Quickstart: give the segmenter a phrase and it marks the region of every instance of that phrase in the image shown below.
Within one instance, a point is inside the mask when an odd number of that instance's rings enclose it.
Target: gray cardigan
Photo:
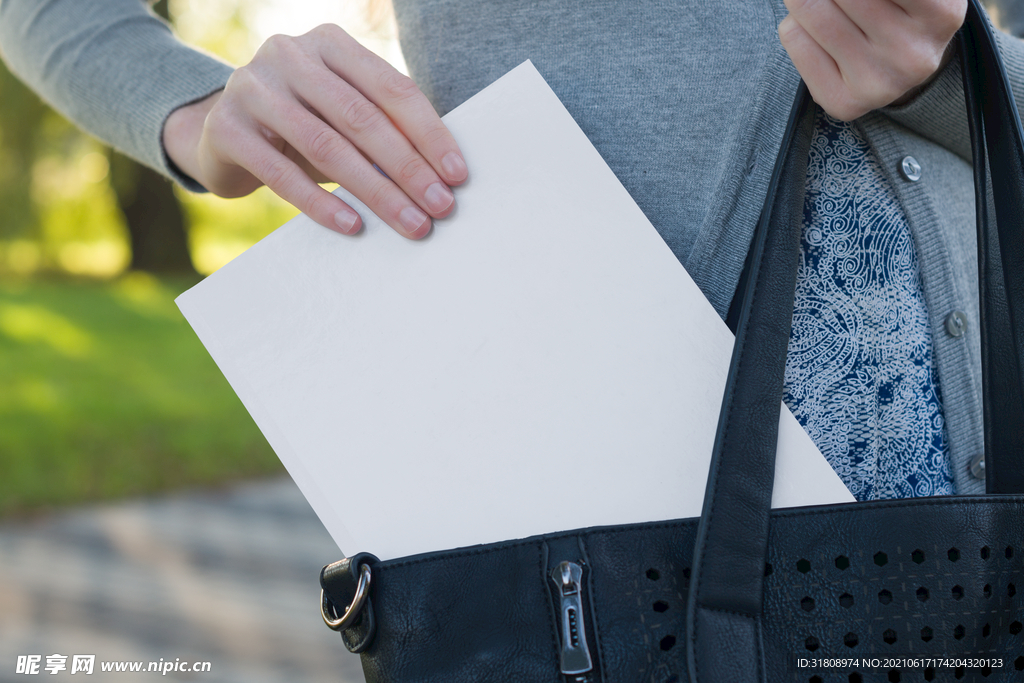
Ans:
[[[411,74],[442,115],[528,57],[533,61],[717,310],[724,315],[733,295],[799,77],[778,40],[775,27],[787,13],[782,0],[690,0],[681,3],[664,0],[534,0],[524,3],[481,3],[477,0],[394,0],[402,42]],[[870,113],[857,120],[903,204],[916,245],[931,325],[957,493],[984,492],[984,482],[971,476],[968,463],[983,451],[973,190],[968,136],[958,65],[955,61],[911,104]],[[0,0],[0,47],[11,69],[82,127],[192,188],[197,185],[172,169],[160,145],[160,131],[169,112],[223,87],[231,67],[183,46],[136,0]],[[999,33],[1002,51],[1016,92],[1024,92],[1024,43]],[[944,321],[954,309],[967,313],[968,334],[956,338],[947,333]],[[911,154],[923,168],[921,179],[913,183],[898,175],[900,161]]]

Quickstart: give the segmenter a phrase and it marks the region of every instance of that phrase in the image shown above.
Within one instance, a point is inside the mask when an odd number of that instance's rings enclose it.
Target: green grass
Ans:
[[[184,281],[163,281],[135,272],[116,281],[104,283],[49,280],[0,283],[0,515],[16,514],[45,508],[167,490],[188,485],[209,484],[282,471],[279,461],[173,302],[174,297],[193,283]]]

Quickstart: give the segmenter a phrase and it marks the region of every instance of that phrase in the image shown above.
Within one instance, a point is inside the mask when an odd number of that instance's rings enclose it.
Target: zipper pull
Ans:
[[[561,663],[561,672],[568,676],[572,676],[571,681],[582,683],[589,681],[590,677],[581,675],[593,670],[593,665],[586,638],[582,596],[582,568],[576,563],[564,561],[552,569],[551,578],[556,585],[561,597],[561,607],[560,611],[562,634]]]

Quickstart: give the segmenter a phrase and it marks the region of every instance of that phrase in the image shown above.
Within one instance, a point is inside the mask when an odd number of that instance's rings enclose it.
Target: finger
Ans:
[[[426,212],[436,218],[445,217],[454,207],[454,198],[448,186],[405,136],[397,129],[392,121],[379,107],[368,100],[357,90],[326,68],[322,67],[297,74],[294,85],[297,93],[332,127],[351,142],[367,157],[377,164],[402,191]]]
[[[425,236],[431,228],[430,218],[394,183],[375,169],[353,144],[322,120],[294,101],[281,103],[269,111],[263,111],[261,124],[274,131],[325,176],[344,187],[363,202],[371,211],[404,236],[415,239]]]
[[[957,16],[957,5],[963,0],[923,0],[914,15],[892,0],[786,0],[793,17],[836,62],[852,94],[869,108],[885,105],[933,75],[942,63],[944,49],[962,20],[962,15]]]
[[[893,4],[897,6],[912,18],[923,21],[935,27],[941,27],[943,33],[953,33],[962,25],[966,12],[967,0],[888,0]]]
[[[459,185],[467,179],[468,171],[462,154],[456,141],[440,119],[430,103],[413,81],[396,70],[384,60],[345,34],[343,38],[327,28],[322,54],[326,65],[384,111],[448,185]]]
[[[790,14],[781,22],[778,28],[780,40],[803,79],[814,100],[830,115],[841,120],[852,120],[869,111],[849,101],[849,95],[838,66],[830,54],[823,49],[802,27]]]
[[[963,13],[956,10],[961,0],[927,0],[928,7],[915,8],[914,13],[892,0],[834,0],[843,12],[863,31],[876,54],[888,61],[900,87],[911,87],[925,80],[935,72],[942,60],[943,51],[963,21]]]
[[[912,29],[917,20],[898,4],[890,0],[834,0],[836,5],[865,35],[873,43],[889,43],[892,36],[904,35]]]
[[[323,226],[347,234],[355,234],[362,227],[359,215],[342,200],[319,186],[293,161],[263,138],[253,135],[247,137],[245,161],[239,164],[278,195]]]
[[[872,48],[864,31],[851,19],[834,0],[786,0],[786,5],[790,12],[789,16],[796,21],[815,43],[828,53],[839,68],[841,74],[848,79],[864,67]]]
[[[288,145],[284,151],[285,155],[298,165],[302,171],[308,175],[313,181],[319,184],[332,183],[331,179],[321,172],[310,163],[300,154]]]

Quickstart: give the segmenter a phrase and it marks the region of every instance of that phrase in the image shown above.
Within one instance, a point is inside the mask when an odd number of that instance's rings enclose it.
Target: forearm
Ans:
[[[184,105],[203,98],[223,87],[232,68],[177,41],[165,23],[150,13],[141,0],[0,0],[0,48],[10,69],[52,105],[78,125],[144,163],[197,189],[188,179],[174,173],[161,144],[161,131],[170,113]]]

